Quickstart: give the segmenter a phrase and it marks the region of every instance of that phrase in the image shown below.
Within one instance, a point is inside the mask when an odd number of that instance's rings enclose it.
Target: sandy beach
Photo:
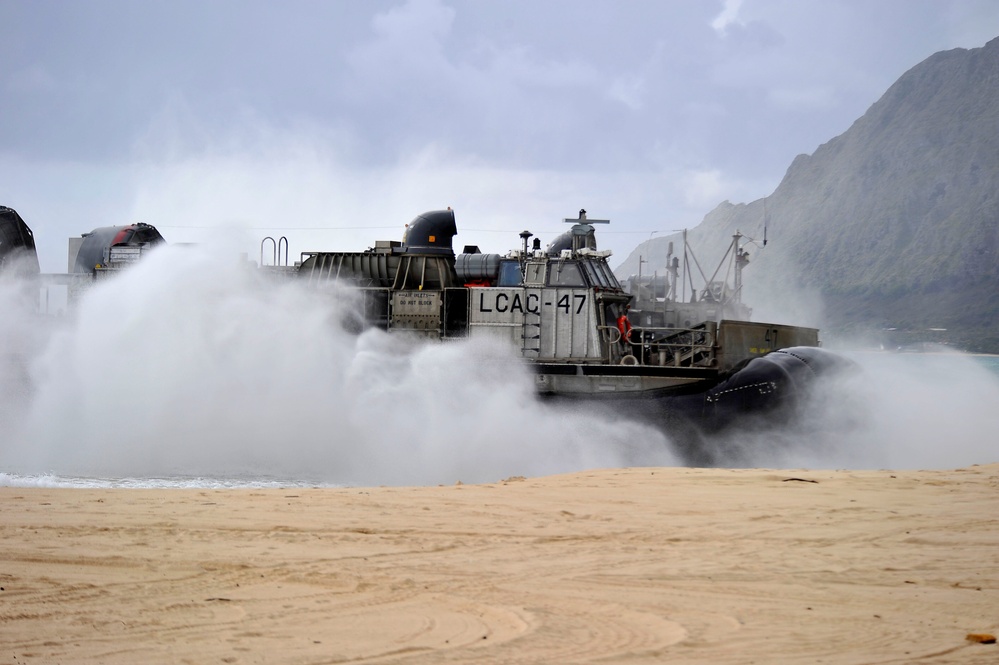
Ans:
[[[944,471],[798,471],[649,468],[603,470],[540,478],[512,478],[490,484],[408,488],[181,490],[0,488],[0,663],[608,663],[998,663],[999,646],[975,641],[999,633],[999,464]]]

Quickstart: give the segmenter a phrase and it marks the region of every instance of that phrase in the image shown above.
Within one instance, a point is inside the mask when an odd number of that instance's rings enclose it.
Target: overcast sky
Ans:
[[[168,2],[0,0],[0,25],[4,26],[0,75],[0,202],[16,209],[34,231],[43,272],[65,271],[67,238],[98,227],[143,221],[156,225],[170,242],[222,242],[227,238],[256,258],[261,237],[287,235],[293,259],[302,250],[363,249],[375,240],[400,238],[403,225],[422,211],[453,206],[460,230],[455,245],[478,244],[487,252],[516,247],[520,230],[530,229],[547,243],[580,208],[613,222],[599,244],[615,251],[614,265],[650,235],[695,225],[721,201],[748,202],[771,193],[796,154],[807,153],[847,129],[905,71],[939,50],[978,47],[999,34],[999,3],[994,0],[507,0],[226,1],[172,0]]]

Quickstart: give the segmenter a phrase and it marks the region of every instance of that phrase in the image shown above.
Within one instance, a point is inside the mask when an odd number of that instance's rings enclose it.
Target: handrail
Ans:
[[[280,261],[281,255],[281,248],[282,242],[284,245],[284,261],[283,266],[287,267],[289,264],[289,242],[286,236],[281,236],[277,244],[277,260]],[[274,265],[281,265],[279,262]]]
[[[634,356],[640,365],[684,367],[703,366],[706,358],[708,366],[713,366],[715,361],[716,332],[705,328],[682,328],[632,327],[631,338],[624,342],[625,346],[622,356]],[[597,326],[603,332],[608,332],[608,348],[612,356],[614,350],[622,341],[621,331],[615,326]],[[670,338],[653,341],[644,339],[643,332],[663,332],[670,333]],[[676,341],[669,341],[685,335],[691,336],[688,340]],[[697,356],[702,354],[707,357],[694,361]]]
[[[266,241],[270,240],[272,244],[272,265],[277,265],[277,244],[273,237],[267,236],[262,239],[260,247],[260,266],[264,267],[264,248]]]

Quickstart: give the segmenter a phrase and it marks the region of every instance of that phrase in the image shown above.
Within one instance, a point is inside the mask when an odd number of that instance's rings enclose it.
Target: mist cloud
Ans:
[[[227,478],[276,478],[340,484],[420,484],[494,481],[514,475],[540,475],[595,467],[674,463],[666,438],[649,428],[544,405],[535,399],[530,375],[504,348],[464,343],[427,345],[372,329],[356,337],[343,331],[339,321],[351,303],[350,293],[309,292],[297,284],[262,280],[258,272],[225,256],[195,248],[164,248],[119,278],[95,285],[81,301],[75,314],[38,346],[22,348],[19,368],[7,368],[2,379],[5,393],[21,395],[2,434],[0,470],[10,473],[100,477],[205,476]],[[17,330],[3,331],[12,340]]]
[[[995,442],[999,432],[999,414],[993,406],[999,403],[999,362],[990,370],[977,358],[944,349],[934,353],[893,353],[839,350],[856,362],[856,370],[816,384],[797,419],[785,426],[755,433],[752,427],[741,427],[709,443],[724,457],[721,465],[787,468],[878,469],[945,469],[999,461]]]
[[[680,465],[668,437],[645,426],[613,417],[610,410],[576,410],[537,400],[530,375],[506,348],[477,343],[430,344],[372,329],[357,336],[344,331],[340,321],[353,305],[351,292],[309,292],[293,282],[262,278],[260,272],[226,253],[167,246],[119,278],[96,284],[68,315],[51,319],[33,317],[32,289],[6,279],[0,292],[0,304],[8,314],[0,327],[5,354],[0,365],[0,473],[21,477],[160,478],[166,477],[343,484],[423,484],[494,481],[516,475],[534,476],[600,467]],[[973,358],[953,353],[903,354],[849,352],[859,370],[818,384],[799,420],[758,430],[751,420],[706,443],[722,452],[718,463],[729,466],[840,468],[946,468],[996,461],[994,442],[999,430],[999,377]]]

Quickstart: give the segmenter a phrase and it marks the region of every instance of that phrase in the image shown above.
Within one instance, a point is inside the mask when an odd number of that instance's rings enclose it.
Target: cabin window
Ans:
[[[619,282],[613,272],[605,261],[594,262],[595,266],[604,276],[607,285],[611,288],[620,289],[621,287]]]
[[[545,263],[541,262],[532,262],[527,265],[526,270],[525,283],[530,284],[543,285],[545,278]]]
[[[576,262],[560,262],[551,266],[548,277],[548,286],[573,287],[582,287],[586,286],[582,273],[579,266]]]
[[[500,261],[499,275],[497,285],[501,287],[522,286],[522,275],[519,262],[515,261]]]
[[[608,288],[611,286],[607,281],[606,277],[602,272],[598,270],[594,262],[587,260],[582,263],[583,266],[592,285],[604,288]]]

